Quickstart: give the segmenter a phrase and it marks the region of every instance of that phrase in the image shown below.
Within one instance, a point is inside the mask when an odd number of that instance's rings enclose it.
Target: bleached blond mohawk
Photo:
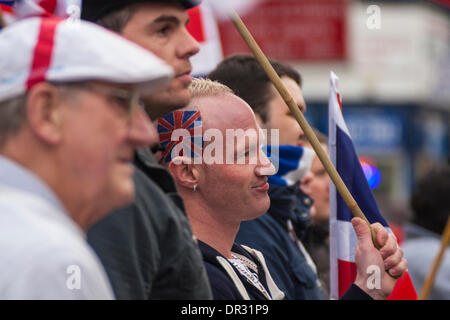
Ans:
[[[214,81],[209,79],[199,78],[194,78],[190,85],[189,89],[192,98],[211,96],[218,96],[223,95],[229,93],[234,94],[233,90],[227,86],[222,84],[217,81]]]

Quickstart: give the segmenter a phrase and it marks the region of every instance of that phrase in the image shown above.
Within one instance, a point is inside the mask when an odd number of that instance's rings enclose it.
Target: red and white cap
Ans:
[[[31,89],[34,84],[44,81],[68,83],[91,80],[98,80],[116,83],[137,85],[142,94],[147,95],[166,86],[173,76],[173,69],[148,51],[117,34],[89,22],[78,20],[36,17],[22,20],[7,27],[0,32],[0,102],[22,94]]]

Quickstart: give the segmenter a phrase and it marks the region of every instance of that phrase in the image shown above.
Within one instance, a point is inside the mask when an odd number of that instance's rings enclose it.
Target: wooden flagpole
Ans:
[[[424,282],[421,293],[419,297],[420,300],[426,300],[433,286],[434,280],[441,263],[447,247],[450,241],[450,215],[449,215],[443,234],[441,240],[441,246],[438,254],[435,259],[433,264]]]
[[[370,229],[374,246],[378,249],[380,248],[377,242],[375,233],[369,222],[361,210],[331,162],[328,156],[321,146],[315,134],[298,106],[294,101],[292,97],[285,87],[280,78],[270,63],[239,16],[236,12],[232,12],[230,18],[237,30],[252,52],[280,94],[299,124],[330,177],[341,196],[351,211],[354,217],[358,217],[364,220],[368,225]]]
[[[2,29],[6,27],[7,25],[5,20],[3,14],[2,8],[0,6],[0,26]]]

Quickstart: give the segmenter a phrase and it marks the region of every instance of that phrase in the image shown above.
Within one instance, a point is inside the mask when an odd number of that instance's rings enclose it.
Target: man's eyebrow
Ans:
[[[171,15],[160,15],[162,16],[158,16],[155,20],[153,20],[151,24],[165,22],[172,22],[178,24],[180,23],[180,21],[178,17]]]
[[[152,21],[150,25],[158,23],[169,22],[174,23],[178,25],[181,24],[181,20],[177,17],[172,15],[165,15],[163,14]],[[189,18],[187,18],[185,24],[186,25],[190,22]]]

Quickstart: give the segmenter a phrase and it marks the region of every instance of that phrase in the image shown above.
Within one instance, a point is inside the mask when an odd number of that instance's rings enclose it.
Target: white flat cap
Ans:
[[[92,23],[79,20],[35,17],[22,20],[14,23],[4,29],[0,33],[0,102],[12,98],[28,91],[34,84],[44,81],[68,83],[91,80],[99,80],[116,83],[137,85],[141,91],[147,95],[161,89],[167,85],[173,76],[173,69],[148,51],[117,34]]]

